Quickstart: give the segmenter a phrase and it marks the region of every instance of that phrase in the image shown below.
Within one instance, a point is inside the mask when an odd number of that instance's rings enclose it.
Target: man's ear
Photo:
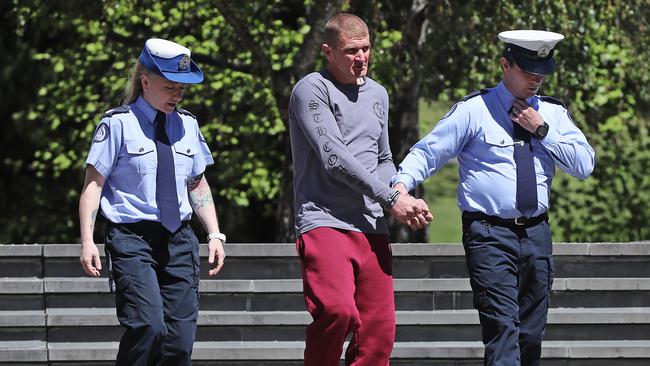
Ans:
[[[328,44],[324,43],[323,45],[322,43],[322,52],[325,57],[329,60],[329,59],[331,55],[331,51],[332,51]]]
[[[502,71],[507,71],[511,66],[507,59],[505,57],[501,57],[499,60],[500,66],[501,64]]]

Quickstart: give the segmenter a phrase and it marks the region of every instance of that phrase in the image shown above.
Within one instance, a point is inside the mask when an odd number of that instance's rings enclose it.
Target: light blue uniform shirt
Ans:
[[[86,163],[93,166],[106,180],[102,192],[100,204],[103,215],[113,223],[130,223],[142,220],[160,221],[160,214],[156,200],[156,182],[157,160],[154,119],[157,111],[142,98],[126,107],[120,107],[105,113],[96,130]],[[213,164],[213,159],[206,143],[199,129],[196,118],[184,109],[167,114],[166,132],[172,145],[176,175],[176,184],[181,220],[191,220],[192,209],[189,202],[187,186],[188,179],[204,172],[207,165]],[[145,120],[141,124],[134,114],[133,109],[141,111]]]
[[[460,180],[458,190],[458,206],[463,211],[476,211],[505,218],[515,218],[523,215],[516,207],[516,168],[513,156],[514,147],[513,128],[508,112],[515,98],[501,81],[495,88],[484,90],[482,94],[467,98],[453,106],[450,110],[428,135],[415,144],[400,166],[397,175],[390,181],[393,185],[401,181],[409,191],[435,173],[448,161],[454,157],[458,158]],[[531,142],[537,181],[538,208],[534,215],[540,215],[549,208],[550,189],[556,165],[569,174],[580,179],[586,179],[594,169],[594,149],[589,145],[584,135],[574,124],[564,106],[550,98],[534,96],[526,101],[531,105],[538,107],[538,111],[549,126],[549,132],[542,141],[531,136]]]

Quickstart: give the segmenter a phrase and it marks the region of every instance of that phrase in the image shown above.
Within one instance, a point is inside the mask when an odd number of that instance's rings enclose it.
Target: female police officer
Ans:
[[[108,222],[105,231],[106,252],[112,279],[111,286],[116,292],[116,304],[119,321],[126,330],[121,340],[117,357],[117,365],[189,365],[198,313],[199,243],[189,224],[193,209],[208,234],[210,264],[217,256],[217,266],[208,272],[212,276],[221,270],[225,256],[223,248],[225,237],[219,230],[216,212],[208,184],[203,174],[206,166],[214,162],[193,114],[177,107],[183,96],[185,84],[200,83],[203,79],[202,71],[190,58],[190,50],[180,45],[163,39],[149,39],[140,55],[127,88],[124,105],[109,111],[103,116],[96,130],[87,160],[86,177],[79,205],[82,246],[80,260],[85,272],[95,277],[100,275],[101,266],[98,249],[93,240],[94,222],[99,205]]]

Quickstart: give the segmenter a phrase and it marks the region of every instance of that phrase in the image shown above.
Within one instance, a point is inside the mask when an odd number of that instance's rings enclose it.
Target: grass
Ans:
[[[428,226],[428,241],[432,243],[461,243],[461,227],[460,212],[457,206],[458,171],[455,160],[449,162],[436,174],[423,183],[424,191],[424,198],[434,215],[434,219]],[[448,111],[451,105],[441,102],[420,100],[420,137],[428,134],[443,115]]]

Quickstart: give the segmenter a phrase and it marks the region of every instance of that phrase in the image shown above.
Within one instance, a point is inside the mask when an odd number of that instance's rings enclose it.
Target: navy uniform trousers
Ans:
[[[552,243],[550,230],[546,216],[529,226],[520,226],[473,217],[469,218],[463,213],[463,242],[472,290],[474,297],[474,307],[478,310],[485,347],[484,365],[500,366],[539,365],[541,354],[541,345],[546,323],[549,300],[553,277]]]
[[[198,313],[199,251],[199,243],[189,224],[185,221],[178,230],[171,235],[159,222],[143,221],[136,223],[126,224],[107,223],[105,231],[106,254],[110,257],[113,279],[115,284],[117,313],[120,324],[126,328],[120,342],[116,365],[191,365],[191,354],[196,332]]]

